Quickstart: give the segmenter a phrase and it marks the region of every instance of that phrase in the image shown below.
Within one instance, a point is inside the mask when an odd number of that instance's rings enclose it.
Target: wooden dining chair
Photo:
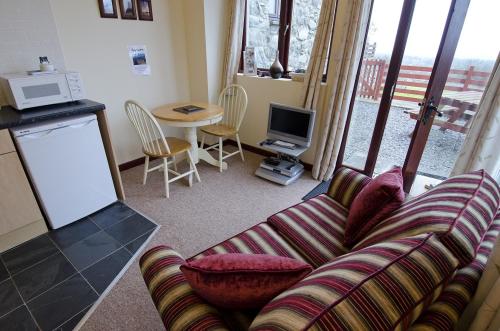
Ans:
[[[145,156],[145,162],[143,180],[143,185],[146,184],[148,173],[157,170],[163,169],[164,175],[164,180],[166,197],[169,198],[169,183],[189,175],[189,185],[192,186],[192,174],[194,173],[198,182],[201,181],[195,164],[190,153],[191,145],[189,142],[175,137],[165,137],[161,128],[156,120],[146,107],[133,100],[128,100],[125,104],[125,108],[127,115],[137,132],[140,138]],[[186,153],[188,162],[190,167],[190,170],[182,174],[178,172],[175,157],[182,153]],[[151,157],[162,159],[162,164],[149,169],[149,162]],[[169,180],[169,172],[176,176]],[[169,165],[173,163],[174,170],[169,169]]]
[[[221,173],[223,169],[223,160],[239,153],[241,156],[242,161],[244,161],[244,157],[239,136],[239,129],[241,125],[247,109],[248,101],[247,93],[242,86],[233,84],[227,87],[220,93],[218,103],[224,110],[224,116],[221,122],[213,125],[206,126],[201,128],[203,134],[201,143],[201,147],[203,150],[206,134],[214,136],[218,138],[218,142],[205,149],[208,151],[214,149],[219,151],[219,169]],[[223,140],[234,136],[236,139],[238,147],[238,151],[231,153],[223,150]]]

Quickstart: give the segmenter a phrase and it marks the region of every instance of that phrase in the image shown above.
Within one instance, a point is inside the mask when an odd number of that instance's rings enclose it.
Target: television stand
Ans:
[[[274,141],[268,139],[260,144],[264,148],[277,154],[277,157],[268,157],[261,162],[260,167],[256,170],[255,175],[260,177],[282,185],[288,185],[296,181],[301,176],[304,171],[304,167],[300,162],[298,158],[307,148],[303,146],[296,146],[293,148],[279,144],[275,144]]]

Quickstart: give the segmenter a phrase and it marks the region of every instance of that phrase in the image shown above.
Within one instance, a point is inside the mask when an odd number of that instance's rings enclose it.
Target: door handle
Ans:
[[[428,103],[422,102],[418,104],[420,107],[424,107],[424,109],[422,115],[420,119],[423,124],[426,125],[431,115],[435,112],[439,117],[440,117],[444,116],[442,112],[438,110],[438,106],[434,104],[434,97],[431,97],[431,98]]]

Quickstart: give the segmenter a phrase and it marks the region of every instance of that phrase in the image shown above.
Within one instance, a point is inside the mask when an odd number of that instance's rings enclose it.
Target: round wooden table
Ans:
[[[219,167],[219,161],[214,158],[205,150],[198,147],[197,128],[200,127],[217,123],[221,121],[224,113],[224,109],[218,105],[201,102],[183,102],[164,105],[156,108],[152,111],[153,116],[170,126],[175,127],[180,127],[184,128],[185,139],[192,145],[191,154],[195,163],[198,163],[201,159],[212,165]],[[185,114],[172,109],[188,105],[194,105],[205,109],[188,114]],[[227,170],[227,163],[223,162],[222,167]]]

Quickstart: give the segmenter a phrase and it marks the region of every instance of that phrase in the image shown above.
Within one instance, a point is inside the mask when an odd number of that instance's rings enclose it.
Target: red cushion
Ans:
[[[204,299],[215,306],[234,310],[241,309],[259,309],[276,296],[302,279],[313,270],[308,263],[289,258],[262,254],[220,254],[205,257],[182,265],[181,269],[192,288]]]
[[[354,199],[350,209],[346,225],[344,243],[348,247],[352,246],[365,237],[365,236],[371,229],[395,210],[400,207],[404,200],[405,196],[403,188],[403,180],[401,168],[395,168],[391,170],[381,174],[366,185]]]

